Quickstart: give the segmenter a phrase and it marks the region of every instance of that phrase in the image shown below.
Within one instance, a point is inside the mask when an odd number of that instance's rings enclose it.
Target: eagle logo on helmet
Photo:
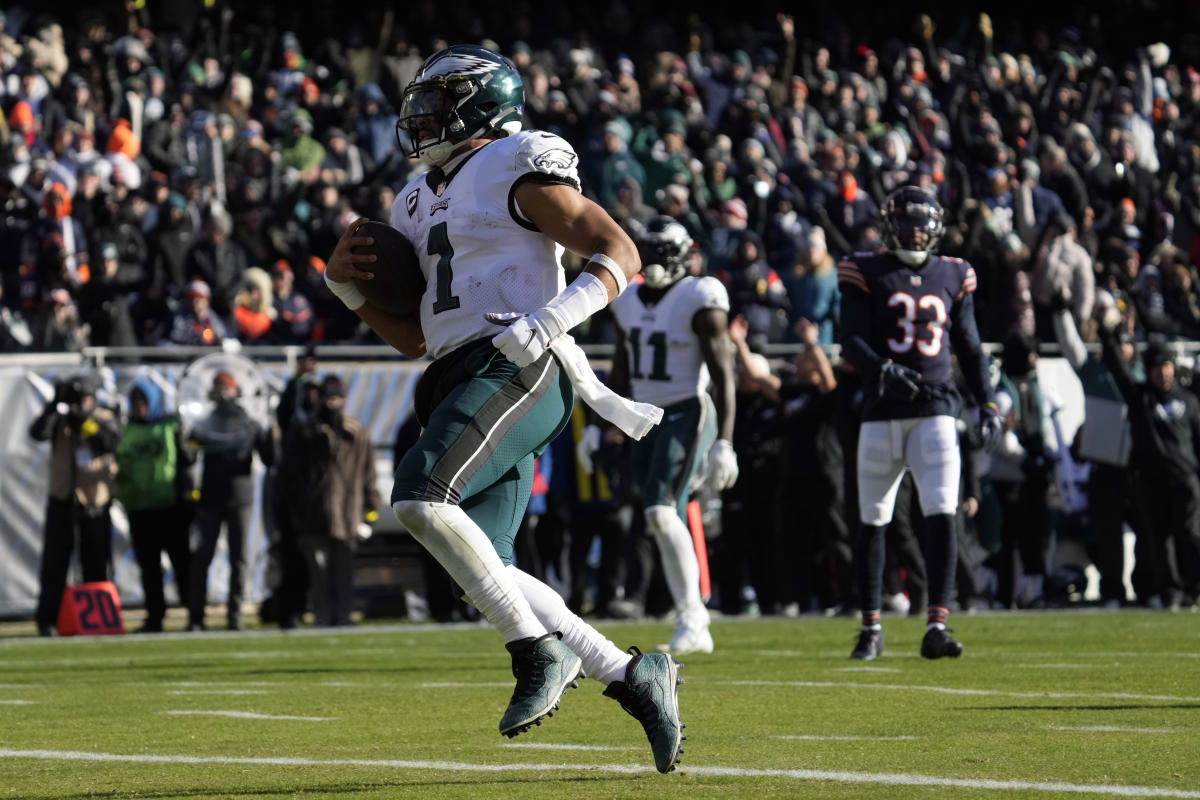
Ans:
[[[637,238],[636,243],[642,263],[642,273],[646,286],[652,289],[667,288],[687,275],[687,260],[693,241],[684,226],[670,217],[658,216],[650,221],[643,232]]]

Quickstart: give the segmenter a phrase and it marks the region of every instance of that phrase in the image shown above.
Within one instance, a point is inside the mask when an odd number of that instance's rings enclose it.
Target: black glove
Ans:
[[[977,433],[983,449],[988,452],[993,452],[1000,442],[1003,431],[1003,424],[999,414],[998,408],[994,402],[988,402],[980,410]]]
[[[1069,309],[1070,305],[1069,299],[1065,290],[1060,287],[1055,290],[1050,299],[1050,305],[1052,310],[1056,313],[1060,313]]]
[[[911,401],[916,398],[920,390],[918,383],[921,375],[917,371],[891,361],[887,361],[880,367],[879,388],[881,394],[886,394],[894,398],[906,401]]]

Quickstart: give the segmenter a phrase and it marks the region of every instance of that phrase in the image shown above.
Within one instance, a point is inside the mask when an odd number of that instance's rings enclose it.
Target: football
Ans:
[[[374,238],[374,245],[354,248],[354,253],[373,253],[378,259],[373,263],[359,264],[360,270],[372,272],[374,276],[371,280],[354,279],[358,288],[372,305],[388,313],[400,316],[409,315],[417,311],[426,286],[417,255],[411,243],[402,233],[385,223],[370,221],[360,227],[357,236]]]

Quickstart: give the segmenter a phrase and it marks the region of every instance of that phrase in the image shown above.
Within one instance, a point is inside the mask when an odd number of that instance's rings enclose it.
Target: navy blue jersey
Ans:
[[[839,263],[838,280],[842,295],[842,353],[865,378],[864,421],[945,415],[957,416],[962,406],[952,375],[951,349],[957,355],[969,388],[980,404],[990,401],[991,396],[973,308],[973,293],[978,283],[972,266],[961,259],[932,255],[918,270],[909,266],[892,254],[858,254]],[[879,368],[888,359],[918,372],[921,391],[915,399],[907,402],[881,394],[878,387]]]

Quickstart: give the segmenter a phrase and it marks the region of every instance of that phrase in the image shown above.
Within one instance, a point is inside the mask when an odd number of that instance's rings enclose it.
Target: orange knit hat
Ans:
[[[107,152],[119,152],[131,159],[136,157],[140,151],[140,142],[129,127],[130,123],[124,119],[117,119],[107,141]]]

